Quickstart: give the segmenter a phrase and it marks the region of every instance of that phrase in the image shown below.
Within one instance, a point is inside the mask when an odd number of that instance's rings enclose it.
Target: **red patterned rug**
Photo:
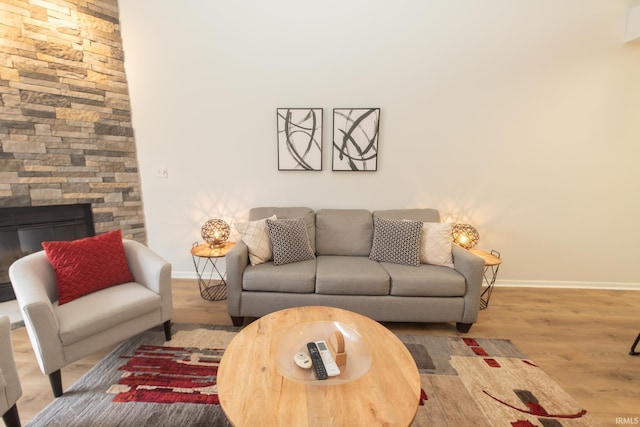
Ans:
[[[227,345],[236,334],[238,328],[189,325],[174,325],[174,339],[165,344],[161,329],[153,330],[123,343],[34,419],[29,426],[139,426],[143,425],[166,426],[230,426],[219,405],[216,383],[217,367]],[[413,356],[420,372],[422,384],[421,401],[413,426],[464,426],[547,427],[598,426],[596,420],[508,340],[412,335],[399,335]]]
[[[147,345],[142,345],[135,350],[134,355],[124,355],[120,357],[128,361],[118,369],[123,372],[121,377],[117,384],[109,388],[106,393],[115,393],[114,402],[194,403],[207,404],[219,404],[216,383],[217,368],[225,349],[204,349]]]

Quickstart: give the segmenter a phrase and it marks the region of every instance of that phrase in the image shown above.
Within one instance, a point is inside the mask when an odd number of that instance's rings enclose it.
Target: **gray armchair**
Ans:
[[[54,396],[59,397],[63,392],[60,369],[104,347],[115,344],[163,323],[167,341],[171,339],[172,296],[171,291],[171,265],[144,245],[134,241],[123,239],[127,263],[135,281],[114,286],[86,295],[60,306],[57,300],[56,275],[44,251],[26,256],[14,262],[9,269],[10,279],[23,315],[28,334],[41,370],[45,374],[49,376]]]
[[[22,396],[22,391],[15,362],[14,359],[10,333],[10,321],[8,316],[0,316],[0,412],[7,427],[20,427],[20,421],[16,402]]]

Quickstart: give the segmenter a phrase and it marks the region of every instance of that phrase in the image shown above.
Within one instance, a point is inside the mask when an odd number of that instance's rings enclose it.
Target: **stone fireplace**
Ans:
[[[15,299],[8,274],[8,270],[11,264],[20,257],[42,250],[41,242],[56,240],[72,240],[95,235],[93,217],[90,204],[76,204],[72,205],[63,205],[28,207],[6,208],[0,208],[0,302]]]
[[[124,237],[146,243],[146,235],[135,142],[131,121],[131,110],[124,64],[117,0],[61,0],[54,2],[19,2],[0,0],[3,29],[0,33],[0,207],[29,207],[34,206],[85,204],[90,205],[96,234],[120,228]]]

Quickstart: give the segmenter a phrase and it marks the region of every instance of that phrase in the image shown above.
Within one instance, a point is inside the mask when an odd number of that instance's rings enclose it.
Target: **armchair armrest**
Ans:
[[[244,242],[238,241],[227,253],[225,257],[227,280],[227,296],[228,312],[230,316],[240,316],[240,300],[242,289],[242,281],[243,273],[249,262],[248,255],[248,248]]]
[[[0,413],[4,414],[10,408],[14,405],[22,394],[22,391],[13,353],[10,331],[10,321],[8,316],[0,316]]]
[[[476,321],[478,314],[483,280],[484,266],[484,260],[458,245],[454,244],[452,248],[454,263],[454,269],[464,276],[467,288],[464,299],[465,301],[464,323],[472,323]]]
[[[171,319],[172,315],[171,273],[172,268],[171,264],[147,247],[136,241],[124,239],[123,244],[125,249],[128,266],[136,282],[141,284],[156,293],[159,294],[162,300],[162,320],[166,321]]]
[[[55,273],[43,250],[16,260],[9,268],[9,276],[20,307],[25,320],[25,325],[29,333],[29,337],[34,350],[37,354],[37,360],[43,372],[47,374],[58,368],[51,369],[46,365],[59,366],[60,361],[55,361],[51,364],[44,360],[44,354],[55,354],[61,361],[62,355],[62,343],[59,337],[59,324],[54,313],[53,301],[57,300],[57,294]]]

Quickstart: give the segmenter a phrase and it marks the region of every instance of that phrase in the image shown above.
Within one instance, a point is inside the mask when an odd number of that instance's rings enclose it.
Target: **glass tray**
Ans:
[[[369,349],[362,339],[361,335],[353,328],[340,322],[328,321],[316,321],[314,322],[305,322],[297,324],[284,334],[277,345],[276,356],[278,368],[281,374],[288,379],[313,385],[320,385],[325,386],[346,383],[359,378],[367,372],[371,365],[371,355]],[[308,353],[306,344],[312,341],[325,340],[329,345],[333,332],[339,330],[344,337],[347,360],[346,365],[339,365],[341,373],[337,376],[331,377],[325,380],[316,380],[313,368],[307,369],[301,368],[294,363],[294,355],[300,352]]]

